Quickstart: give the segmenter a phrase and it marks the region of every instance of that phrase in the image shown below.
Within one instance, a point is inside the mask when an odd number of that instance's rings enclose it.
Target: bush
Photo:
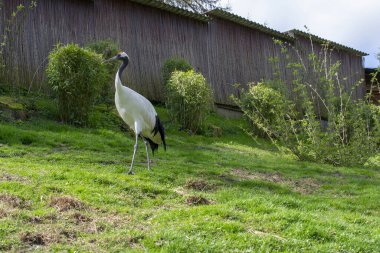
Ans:
[[[302,109],[306,111],[305,113],[299,113],[296,109],[294,102],[287,100],[285,96],[277,91],[262,84],[255,86],[251,84],[249,87],[248,92],[243,95],[241,99],[235,99],[247,118],[249,119],[253,126],[252,132],[257,135],[264,134],[271,139],[274,143],[287,148],[301,160],[327,163],[335,165],[343,165],[347,166],[364,165],[370,158],[379,152],[380,136],[380,112],[379,107],[369,104],[365,100],[349,101],[341,111],[337,105],[328,114],[328,121],[324,124],[313,111],[309,110],[305,107],[310,106],[314,107],[310,100],[301,102]],[[272,92],[272,96],[267,94]]]
[[[275,136],[279,135],[281,131],[275,129],[284,123],[285,117],[279,117],[279,115],[285,115],[288,111],[290,104],[280,92],[271,88],[267,83],[262,82],[255,85],[254,83],[249,83],[247,91],[243,90],[240,100],[235,100],[246,114],[247,118],[252,126],[252,133],[261,137],[268,137],[268,132],[267,126],[271,126],[272,131],[269,136]]]
[[[165,61],[163,66],[162,71],[163,80],[165,85],[167,84],[173,72],[177,70],[177,71],[181,71],[185,72],[191,70],[193,70],[193,68],[185,59],[176,57],[172,57],[174,58],[170,58]]]
[[[284,89],[276,89],[271,86],[271,82],[266,82],[253,86],[252,84],[248,86],[248,92],[243,91],[241,99],[233,98],[254,126],[253,131],[260,134],[265,133],[275,143],[285,147],[302,160],[327,163],[335,165],[356,166],[363,165],[369,162],[371,157],[378,154],[380,142],[380,112],[379,107],[375,106],[369,98],[353,100],[351,94],[359,84],[351,84],[352,90],[344,89],[337,74],[340,67],[339,63],[331,64],[332,60],[327,58],[329,53],[317,55],[313,53],[308,57],[308,63],[315,68],[305,68],[304,64],[307,60],[287,64],[294,74],[293,84],[294,88],[292,97],[287,97]],[[288,86],[282,82],[283,88]],[[285,47],[282,52],[287,52]],[[330,50],[326,47],[322,50]],[[280,80],[276,80],[277,85]]]
[[[112,87],[114,87],[114,80],[117,68],[120,62],[116,61],[110,61],[105,64],[108,73],[107,80],[101,88],[100,90],[99,103],[103,103],[112,104],[114,103],[114,96]],[[94,42],[87,44],[85,48],[93,51],[97,53],[102,55],[104,61],[116,55],[121,51],[117,43],[109,39],[103,40]]]
[[[195,133],[200,129],[204,121],[205,117],[212,108],[212,93],[204,77],[199,73],[192,70],[186,72],[178,71],[174,71],[166,86],[167,90],[167,100],[166,102],[170,117],[172,120],[180,124],[183,129],[188,129]]]
[[[69,44],[65,46],[58,45],[49,55],[49,63],[46,70],[48,82],[56,93],[58,97],[58,105],[60,118],[64,122],[81,125],[85,125],[88,120],[88,116],[93,106],[95,100],[99,93],[100,89],[107,81],[107,72],[102,62],[101,55],[95,53],[89,50],[81,48],[75,44]]]

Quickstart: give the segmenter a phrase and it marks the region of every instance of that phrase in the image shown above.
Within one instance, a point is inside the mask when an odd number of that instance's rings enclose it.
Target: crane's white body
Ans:
[[[121,52],[117,56],[105,61],[118,60],[122,60],[122,64],[116,74],[115,81],[115,105],[120,116],[123,120],[135,133],[136,138],[132,160],[129,172],[129,174],[133,174],[133,166],[138,145],[138,138],[141,137],[145,144],[147,157],[148,168],[150,171],[150,160],[149,156],[148,141],[152,149],[152,153],[162,142],[166,151],[165,135],[164,128],[160,121],[154,108],[150,101],[135,91],[127,87],[122,85],[121,78],[122,73],[127,66],[129,61],[129,57],[125,52]]]
[[[144,97],[135,91],[123,85],[120,79],[119,72],[117,72],[115,79],[115,104],[118,112],[120,116],[123,120],[129,127],[131,127],[138,137],[139,133],[145,137],[150,139],[157,144],[161,144],[162,141],[159,133],[154,134],[152,131],[153,127],[155,126],[157,114],[152,104]]]

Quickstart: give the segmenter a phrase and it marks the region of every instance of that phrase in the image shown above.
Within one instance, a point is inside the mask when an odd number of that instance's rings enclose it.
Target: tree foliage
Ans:
[[[199,13],[203,13],[209,10],[219,7],[221,7],[220,2],[222,1],[218,0],[161,0],[161,1],[174,6],[190,10]]]

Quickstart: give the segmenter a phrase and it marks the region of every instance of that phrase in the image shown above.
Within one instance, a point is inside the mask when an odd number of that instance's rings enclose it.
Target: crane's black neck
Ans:
[[[119,77],[121,81],[122,73],[125,69],[127,66],[129,62],[129,59],[127,58],[122,60],[124,61],[123,62],[120,67],[118,71]]]

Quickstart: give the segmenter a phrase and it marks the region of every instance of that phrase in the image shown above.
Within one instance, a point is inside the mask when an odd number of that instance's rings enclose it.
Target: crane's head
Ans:
[[[121,52],[119,53],[115,56],[105,61],[106,62],[116,60],[120,60],[126,62],[124,61],[128,62],[129,60],[129,59],[128,55],[124,52]]]

